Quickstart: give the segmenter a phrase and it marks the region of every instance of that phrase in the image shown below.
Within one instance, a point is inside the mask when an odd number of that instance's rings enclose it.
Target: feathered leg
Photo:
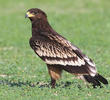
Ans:
[[[51,84],[52,88],[55,88],[56,83],[56,79],[57,80],[61,77],[62,69],[60,67],[53,65],[47,65],[49,74],[51,78]]]

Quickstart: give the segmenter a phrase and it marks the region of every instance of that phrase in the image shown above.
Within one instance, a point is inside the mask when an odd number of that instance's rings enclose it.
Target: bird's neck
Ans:
[[[41,33],[39,32],[49,32],[51,30],[51,26],[49,24],[47,20],[39,20],[35,21],[32,21],[32,35],[35,36],[39,34]]]

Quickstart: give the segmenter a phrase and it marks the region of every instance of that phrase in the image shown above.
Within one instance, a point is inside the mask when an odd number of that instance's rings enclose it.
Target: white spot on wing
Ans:
[[[96,74],[94,73],[90,73],[90,75],[94,77]]]
[[[84,58],[90,66],[91,66],[95,67],[95,63],[90,61],[91,60],[87,57],[84,57]]]
[[[76,66],[80,66],[85,64],[85,63],[82,59],[82,62],[80,58],[79,57],[77,61],[73,61],[72,59],[68,61],[66,60],[61,59],[61,60],[54,59],[50,59],[46,58],[45,61],[47,64],[53,64],[51,65],[56,64],[57,64],[65,66],[67,65]],[[81,63],[80,64],[80,62],[81,62]]]
[[[89,67],[89,69],[91,72],[96,74],[96,69],[92,67]]]

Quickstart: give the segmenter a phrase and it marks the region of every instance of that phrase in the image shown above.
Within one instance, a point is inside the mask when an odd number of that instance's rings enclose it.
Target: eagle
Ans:
[[[32,36],[29,41],[30,46],[39,57],[46,63],[50,77],[51,77],[51,87],[54,88],[55,88],[56,82],[56,80],[60,79],[61,75],[63,70],[68,72],[78,77],[84,81],[93,85],[93,87],[98,87],[96,86],[102,87],[102,83],[106,85],[108,84],[108,83],[107,79],[106,79],[97,72],[96,66],[95,64],[89,57],[82,53],[82,52],[78,47],[74,45],[69,41],[65,38],[56,32],[51,26],[48,21],[46,13],[40,9],[36,8],[30,8],[26,13],[25,17],[30,19],[32,26]]]

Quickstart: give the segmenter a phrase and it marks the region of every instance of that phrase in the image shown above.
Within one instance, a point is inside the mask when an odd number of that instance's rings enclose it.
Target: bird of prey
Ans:
[[[46,63],[50,77],[51,77],[51,84],[52,88],[55,88],[56,80],[58,80],[61,76],[63,70],[64,70],[72,74],[77,76],[81,79],[92,84],[94,86],[92,87],[102,86],[101,83],[106,84],[104,85],[108,84],[108,81],[102,76],[98,73],[94,62],[84,54],[83,54],[81,50],[70,42],[65,38],[57,33],[50,25],[47,19],[47,16],[45,12],[40,9],[36,8],[33,8],[28,10],[25,17],[29,18],[32,24],[32,37],[31,37],[29,42],[31,47],[38,56]]]

